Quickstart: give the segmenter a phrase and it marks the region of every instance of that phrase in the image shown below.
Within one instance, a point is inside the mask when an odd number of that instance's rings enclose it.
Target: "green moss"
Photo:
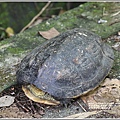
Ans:
[[[4,28],[8,27],[9,18],[8,15],[7,7],[7,3],[2,4],[1,2],[0,5],[0,9],[2,12],[0,12],[0,26]],[[5,12],[3,12],[3,11],[4,11]]]
[[[20,54],[18,53],[23,52],[23,49],[22,48],[10,47],[7,49],[11,54],[15,55],[13,54]]]
[[[114,63],[111,71],[109,75],[109,76],[113,78],[117,78],[120,79],[120,52],[118,51],[114,51],[115,58],[114,59]]]
[[[3,70],[0,70],[0,75],[2,75],[2,79],[0,79],[0,92],[1,92],[5,89],[9,87],[14,84],[16,84],[16,79],[14,75],[11,75],[8,71],[5,73],[3,73]],[[8,79],[9,77],[9,81]]]

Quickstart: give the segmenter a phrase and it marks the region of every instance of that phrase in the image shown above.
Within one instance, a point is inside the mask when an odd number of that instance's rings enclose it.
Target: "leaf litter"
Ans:
[[[40,36],[41,35],[48,40],[54,37],[55,37],[60,34],[54,27],[49,30],[47,31],[39,31]]]
[[[90,92],[87,94],[81,97],[81,98],[85,103],[86,104],[87,104],[90,110],[89,112],[85,112],[72,115],[65,117],[66,118],[116,118],[120,117],[120,80],[116,79],[112,79],[106,78],[102,84],[96,89],[94,91]]]
[[[102,110],[109,111],[109,113],[114,113],[111,111],[116,111],[113,109],[120,109],[120,80],[116,79],[112,79],[106,78],[104,82],[93,92],[81,97],[81,98],[88,106],[90,110]],[[120,112],[118,113],[116,114],[120,116]]]
[[[109,78],[105,79],[104,83],[100,85],[100,87],[90,94],[85,95],[80,98],[89,106],[90,111],[86,112],[84,112],[84,117],[86,117],[91,114],[92,115],[96,109],[99,117],[100,114],[104,116],[106,115],[112,117],[120,116],[120,111],[119,113],[120,107],[120,103],[119,105],[120,97],[120,81],[117,79],[107,79]],[[36,103],[33,101],[27,98],[22,90],[20,86],[13,85],[15,86],[11,86],[8,90],[6,90],[0,95],[2,96],[9,95],[15,97],[14,102],[14,104],[13,104],[6,108],[7,107],[2,107],[0,110],[0,116],[3,118],[7,117],[8,119],[9,117],[16,118],[43,118],[43,116],[46,116],[46,112],[49,110],[50,111],[52,110],[57,112],[57,108],[58,110],[62,110],[62,108],[58,106],[59,107],[54,108],[50,106],[47,106],[42,104]],[[104,113],[100,113],[101,109],[103,111],[104,109]],[[77,114],[79,115],[77,118],[81,116],[83,114]],[[76,105],[76,102],[73,102],[74,105]],[[97,110],[94,106],[96,105],[97,106]],[[73,106],[71,106],[71,109],[73,109]],[[98,95],[100,97],[95,97]],[[92,103],[92,104],[90,107],[90,103]],[[107,95],[109,96],[107,99]],[[95,105],[93,106],[92,106],[93,104]],[[116,116],[114,116],[115,113]],[[18,114],[15,113],[17,112]],[[107,106],[106,104],[107,102]],[[9,115],[8,113],[9,111]],[[113,115],[111,115],[112,113]],[[112,100],[109,100],[110,99]],[[66,115],[67,117],[67,114]],[[73,115],[74,117],[74,114]]]

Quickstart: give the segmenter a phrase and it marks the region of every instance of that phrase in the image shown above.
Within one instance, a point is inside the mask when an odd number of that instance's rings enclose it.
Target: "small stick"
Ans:
[[[77,100],[78,105],[82,108],[84,112],[88,112],[87,111]]]
[[[35,103],[37,104],[35,105],[43,110],[45,110],[44,107],[42,107],[39,103]]]
[[[31,106],[31,110],[33,114],[34,114],[36,110],[35,109],[33,105],[32,101],[30,101]]]
[[[120,12],[119,10],[118,12],[111,15],[111,17],[118,15]]]
[[[25,108],[17,99],[16,102],[24,111],[29,112],[29,109]]]
[[[109,22],[109,26],[114,25],[112,24],[119,23],[120,21],[120,20],[116,20],[114,21],[110,23]]]
[[[26,29],[39,17],[50,4],[51,2],[49,0],[48,2],[42,9],[30,22],[31,23],[29,23],[19,32],[22,32]]]
[[[99,112],[95,111],[90,111],[92,112],[86,112],[74,114],[63,118],[66,118],[64,119],[74,118],[78,119],[79,117],[79,119],[83,118],[87,118],[88,116],[96,114],[100,112],[99,110]]]

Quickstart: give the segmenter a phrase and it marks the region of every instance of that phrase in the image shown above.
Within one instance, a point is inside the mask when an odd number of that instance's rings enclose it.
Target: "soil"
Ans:
[[[67,106],[60,105],[56,106],[52,106],[36,103],[25,96],[24,92],[22,91],[21,86],[15,85],[13,86],[12,86],[1,93],[1,96],[8,95],[15,96],[15,99],[13,104],[8,107],[4,107],[0,108],[0,117],[3,118],[60,118],[68,116],[72,114],[81,113],[79,112],[84,112],[84,110],[85,108],[87,112],[88,110],[87,106],[85,106],[83,110],[79,104],[79,102],[82,102],[80,98],[74,101],[66,107]],[[86,104],[82,103],[84,107],[84,105]]]

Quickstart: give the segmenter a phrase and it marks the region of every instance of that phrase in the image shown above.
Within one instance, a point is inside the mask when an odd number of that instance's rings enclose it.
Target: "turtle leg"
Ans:
[[[63,106],[67,107],[66,108],[70,105],[71,105],[74,100],[75,99],[69,98],[61,98],[63,99],[54,98],[59,101],[60,101],[60,105]]]

